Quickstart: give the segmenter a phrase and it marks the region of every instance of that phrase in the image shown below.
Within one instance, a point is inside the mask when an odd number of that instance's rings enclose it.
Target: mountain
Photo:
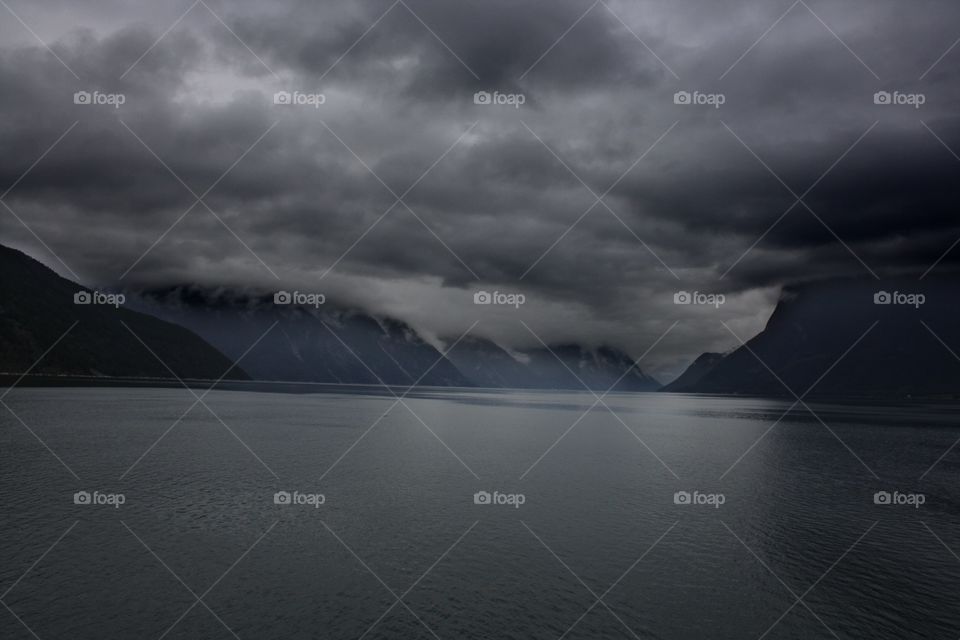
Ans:
[[[217,379],[231,368],[234,362],[191,331],[162,320],[117,306],[120,300],[85,288],[58,275],[37,261],[16,250],[0,245],[0,371],[15,375],[30,370],[33,374],[120,377],[149,377],[172,378],[169,370],[151,354],[150,349],[180,378]],[[225,378],[233,380],[249,379],[242,368],[234,367]]]
[[[447,352],[447,357],[473,385],[488,388],[522,388],[530,386],[531,375],[527,366],[505,350],[493,342],[476,336],[467,335],[454,344]]]
[[[437,386],[470,386],[470,382],[434,347],[426,342],[409,326],[398,320],[373,316],[354,310],[338,309],[326,304],[275,304],[274,296],[222,288],[206,288],[192,285],[131,293],[135,305],[145,312],[189,328],[231,357],[241,358],[246,371],[256,380],[329,383],[411,385],[423,376],[418,384]]]
[[[923,279],[869,280],[831,280],[786,287],[763,332],[723,358],[693,383],[671,389],[700,393],[790,395],[778,378],[800,396],[816,383],[812,395],[835,395],[899,397],[910,396],[960,396],[960,293],[960,283],[955,276]],[[758,357],[777,375],[772,375]]]
[[[447,355],[457,368],[477,386],[492,387],[583,390],[585,384],[590,390],[605,391],[615,384],[618,391],[651,391],[660,388],[660,383],[643,372],[628,355],[614,348],[603,346],[593,349],[574,344],[555,345],[545,348],[522,351],[512,355],[491,341],[469,335],[453,346]]]
[[[698,357],[680,376],[670,383],[659,389],[666,392],[685,392],[695,385],[718,364],[723,360],[725,354],[710,352],[706,352]]]

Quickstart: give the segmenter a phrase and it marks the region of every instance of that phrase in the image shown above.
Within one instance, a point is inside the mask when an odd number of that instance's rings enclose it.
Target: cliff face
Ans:
[[[181,378],[217,379],[231,367],[232,361],[193,332],[162,320],[118,306],[117,299],[98,295],[66,279],[19,251],[0,246],[0,372],[23,373],[36,363],[32,373],[54,375],[70,374],[121,377],[153,377],[172,378],[171,374],[136,337],[138,337]],[[248,379],[244,369],[236,367],[226,379]],[[74,328],[57,344],[57,340],[76,322]],[[41,355],[55,343],[55,347],[41,359]]]
[[[760,358],[785,383],[799,395],[815,384],[812,395],[865,395],[869,396],[960,395],[960,361],[952,352],[960,355],[960,280],[942,276],[938,278],[890,280],[836,280],[786,287],[776,308],[762,332],[725,357],[693,383],[670,390],[704,393],[724,393],[774,395],[790,394],[756,357]]]

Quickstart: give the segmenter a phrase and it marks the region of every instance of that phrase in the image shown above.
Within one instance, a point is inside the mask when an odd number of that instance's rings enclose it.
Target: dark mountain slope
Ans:
[[[138,293],[135,304],[144,311],[189,328],[232,357],[239,358],[256,343],[241,362],[254,379],[263,380],[332,383],[410,385],[422,377],[419,385],[470,386],[469,381],[435,348],[426,342],[409,326],[395,319],[377,318],[357,311],[338,309],[325,304],[319,307],[275,304],[272,296],[227,290],[187,286]]]
[[[724,358],[724,354],[718,353],[708,352],[701,355],[675,380],[661,388],[661,391],[670,392],[683,392],[687,391],[699,382],[702,378],[716,367]]]
[[[0,245],[0,370],[9,373],[24,373],[76,322],[72,330],[37,364],[31,373],[57,375],[69,374],[126,377],[172,377],[170,373],[136,338],[141,338],[180,378],[218,379],[231,367],[232,361],[190,331],[147,315],[105,304],[75,304],[74,294],[90,291],[58,275],[37,261],[18,251]],[[226,379],[248,379],[242,368],[234,368]]]
[[[960,355],[960,280],[949,277],[894,280],[840,280],[820,282],[784,288],[780,301],[763,331],[748,341],[749,348],[737,348],[686,390],[701,393],[728,393],[774,395],[788,394],[783,385],[759,362],[750,349],[798,394],[803,394],[876,322],[876,326],[814,387],[814,395],[921,396],[960,396],[960,362],[950,350]],[[874,297],[880,292],[900,295],[901,303],[875,304]],[[908,295],[922,294],[923,304],[908,304]]]

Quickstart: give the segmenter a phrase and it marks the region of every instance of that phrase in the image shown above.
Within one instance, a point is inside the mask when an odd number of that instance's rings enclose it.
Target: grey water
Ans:
[[[505,638],[676,638],[958,638],[960,632],[960,454],[957,406],[945,403],[820,403],[794,407],[781,400],[647,394],[610,394],[600,402],[590,393],[417,390],[398,402],[391,394],[211,392],[200,402],[186,389],[17,389],[4,396],[0,411],[0,633],[3,639],[210,638]]]

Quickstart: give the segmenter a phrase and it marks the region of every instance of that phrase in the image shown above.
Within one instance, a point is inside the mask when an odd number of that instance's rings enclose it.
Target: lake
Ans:
[[[399,402],[389,393],[277,393],[214,390],[199,403],[186,389],[17,388],[3,398],[13,413],[0,405],[0,638],[198,638],[524,638],[797,638],[958,638],[960,628],[960,451],[957,406],[944,403],[889,404],[811,403],[809,410],[782,400],[649,394],[608,394],[599,405],[591,393],[419,389]]]

